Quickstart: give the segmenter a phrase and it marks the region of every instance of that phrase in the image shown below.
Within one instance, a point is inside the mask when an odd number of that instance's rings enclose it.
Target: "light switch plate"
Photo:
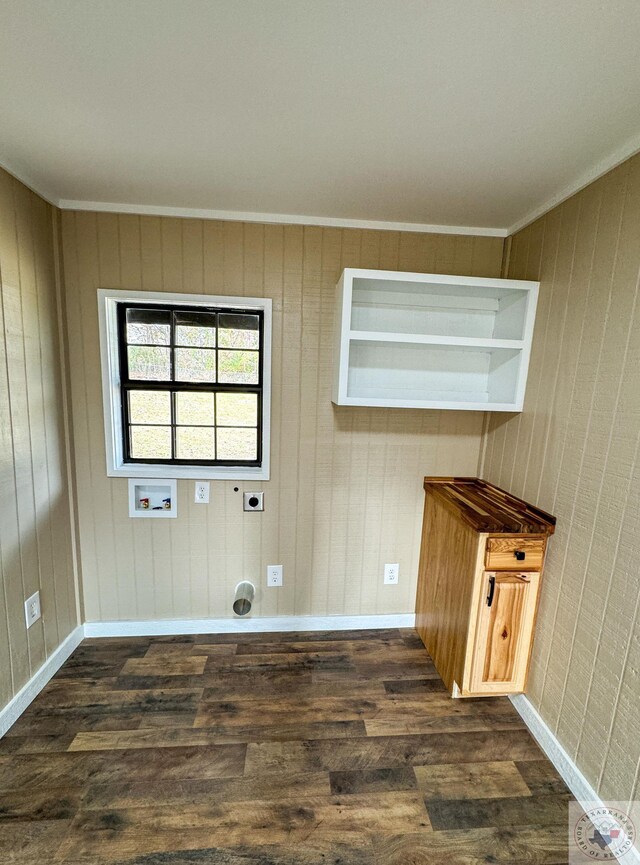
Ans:
[[[41,618],[41,613],[40,596],[39,591],[37,591],[25,601],[25,613],[26,627],[28,629],[37,621]]]

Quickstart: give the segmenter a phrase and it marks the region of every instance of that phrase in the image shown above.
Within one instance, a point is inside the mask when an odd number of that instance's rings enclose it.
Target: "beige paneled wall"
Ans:
[[[11,699],[77,625],[71,549],[71,537],[64,432],[61,367],[59,349],[53,238],[53,208],[0,168],[0,628],[0,709]],[[24,600],[39,589],[41,593],[42,617],[27,633],[25,625]]]
[[[240,578],[254,579],[260,588],[255,613],[261,616],[388,613],[413,611],[422,503],[421,479],[425,474],[476,473],[483,415],[463,412],[336,408],[330,403],[334,286],[345,265],[494,276],[500,274],[502,239],[446,236],[67,212],[62,217],[82,563],[87,620],[138,619],[229,616],[234,587]],[[242,514],[241,491],[261,485],[213,481],[209,506],[193,504],[193,481],[178,481],[179,516],[175,521],[129,520],[127,513],[127,481],[106,478],[99,360],[96,290],[100,287],[268,296],[274,300],[272,440],[272,476],[265,485],[265,513]],[[284,588],[264,590],[264,568],[273,563],[284,563]],[[400,561],[400,586],[382,586],[382,564]]]
[[[640,306],[637,299],[640,261],[640,158],[636,156],[513,237],[509,276],[542,280],[525,411],[516,417],[490,416],[483,476],[556,514],[559,528],[550,543],[529,687],[530,699],[594,787],[604,799],[638,798],[638,762],[640,755],[640,563],[637,556],[640,531]]]

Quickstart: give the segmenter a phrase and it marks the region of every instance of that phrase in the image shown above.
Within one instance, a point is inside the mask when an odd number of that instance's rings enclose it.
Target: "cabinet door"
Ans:
[[[524,690],[534,623],[540,574],[535,572],[485,572],[484,579],[486,590],[481,593],[476,630],[474,654],[469,692],[479,694],[495,694],[516,693]]]

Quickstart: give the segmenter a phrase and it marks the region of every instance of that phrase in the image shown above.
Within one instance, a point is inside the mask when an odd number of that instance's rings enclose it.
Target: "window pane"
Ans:
[[[172,459],[171,444],[171,428],[155,426],[130,426],[131,457],[139,459]]]
[[[178,392],[176,395],[176,420],[178,424],[185,425],[206,425],[213,426],[215,422],[214,407],[214,394],[210,393],[188,392]]]
[[[177,345],[214,348],[216,344],[216,314],[210,313],[176,312],[175,317],[175,340]]]
[[[258,422],[258,405],[257,394],[233,393],[218,393],[216,397],[217,415],[217,424],[224,426],[251,426],[256,427]]]
[[[128,343],[166,345],[170,345],[170,314],[168,310],[139,309],[127,309],[126,318],[127,325],[126,330]]]
[[[214,429],[203,427],[176,427],[176,434],[177,458],[184,459],[212,460],[215,459],[215,438]]]
[[[215,359],[216,352],[212,350],[200,349],[176,348],[175,353],[175,379],[181,381],[213,382],[216,380]]]
[[[129,391],[129,419],[132,424],[171,424],[170,394],[166,392],[152,391]]]
[[[165,381],[170,379],[170,349],[146,346],[128,346],[128,355],[129,375],[130,379]]]
[[[254,315],[230,314],[219,314],[219,333],[218,342],[220,348],[259,349],[259,317]]]
[[[221,460],[257,460],[257,429],[222,428],[217,428],[217,458]]]
[[[220,382],[254,384],[258,384],[259,353],[251,351],[218,351],[218,374]]]

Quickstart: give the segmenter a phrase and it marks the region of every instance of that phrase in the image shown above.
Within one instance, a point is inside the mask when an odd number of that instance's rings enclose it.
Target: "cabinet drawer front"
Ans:
[[[486,566],[488,570],[532,570],[539,571],[542,565],[545,543],[543,539],[532,539],[509,537],[505,538],[489,538],[487,542],[486,557]]]
[[[473,693],[505,693],[521,691],[524,687],[530,646],[532,638],[539,580],[539,573],[525,572],[496,572],[485,573],[486,593],[482,594],[478,620],[471,687]]]

